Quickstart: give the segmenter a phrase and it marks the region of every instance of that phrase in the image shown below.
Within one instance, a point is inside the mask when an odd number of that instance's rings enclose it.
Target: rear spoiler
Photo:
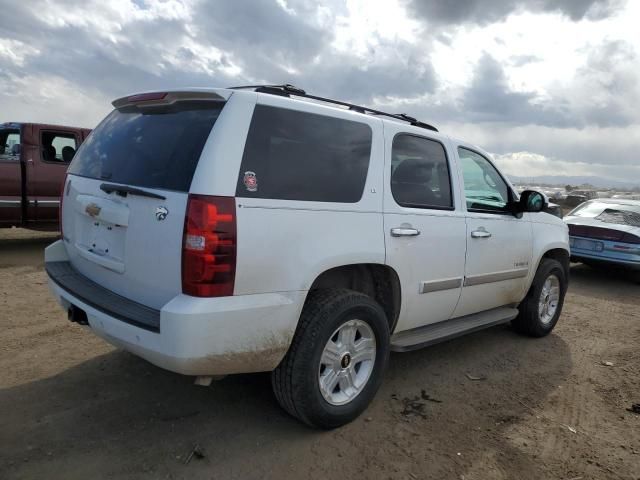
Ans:
[[[181,101],[226,101],[231,93],[227,96],[222,95],[226,92],[196,91],[153,92],[142,93],[130,95],[114,100],[111,104],[117,109],[130,105],[145,106],[163,106],[175,103]]]

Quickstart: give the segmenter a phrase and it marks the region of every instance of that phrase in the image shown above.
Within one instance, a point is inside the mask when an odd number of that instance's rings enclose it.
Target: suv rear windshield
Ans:
[[[246,143],[238,181],[236,195],[242,197],[327,202],[357,203],[362,197],[368,169],[372,142],[372,129],[366,124],[322,115],[262,105],[256,105]]]
[[[181,101],[170,105],[149,107],[128,106],[112,111],[89,136],[80,148],[69,168],[69,173],[111,182],[153,188],[180,191],[188,191],[201,153],[208,136],[224,105],[222,102],[200,101]]]

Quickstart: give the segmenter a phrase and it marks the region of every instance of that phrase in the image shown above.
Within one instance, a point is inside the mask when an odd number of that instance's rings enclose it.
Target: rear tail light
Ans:
[[[640,237],[637,236],[629,233],[626,233],[622,238],[620,241],[625,243],[632,244],[640,244]]]
[[[154,101],[163,100],[167,96],[167,92],[153,92],[151,93],[147,93],[139,94],[127,97],[128,102],[133,103],[150,101]]]
[[[569,235],[594,239],[612,241],[620,241],[625,233],[618,230],[605,228],[579,225],[569,224]]]
[[[233,295],[235,278],[237,237],[236,232],[236,216],[235,197],[220,197],[189,194],[183,241],[182,268],[182,289],[185,294],[200,297],[206,297],[229,296]]]
[[[68,193],[68,189],[67,182],[68,176],[66,173],[65,175],[60,189],[59,208],[58,216],[60,233],[60,238],[64,240],[62,217],[63,202],[64,198]]]

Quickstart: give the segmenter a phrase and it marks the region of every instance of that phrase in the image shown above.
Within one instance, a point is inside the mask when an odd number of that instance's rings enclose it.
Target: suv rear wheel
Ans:
[[[568,283],[566,273],[561,263],[554,259],[544,258],[541,262],[533,281],[531,288],[519,307],[520,315],[511,323],[517,332],[534,337],[541,337],[550,333],[555,326],[561,313]]]
[[[380,385],[389,357],[389,329],[385,314],[379,304],[366,295],[346,289],[329,289],[310,292],[291,346],[284,359],[272,374],[272,385],[278,402],[291,415],[312,426],[328,429],[338,427],[351,421],[366,409]]]

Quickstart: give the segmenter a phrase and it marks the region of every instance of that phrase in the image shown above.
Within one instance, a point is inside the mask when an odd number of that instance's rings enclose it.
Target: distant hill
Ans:
[[[599,188],[610,188],[627,190],[636,187],[640,187],[640,179],[632,182],[626,181],[621,181],[612,179],[593,176],[556,176],[550,175],[527,177],[523,177],[515,175],[507,174],[510,180],[515,183],[542,184],[564,186],[568,184],[574,186],[589,184]]]

